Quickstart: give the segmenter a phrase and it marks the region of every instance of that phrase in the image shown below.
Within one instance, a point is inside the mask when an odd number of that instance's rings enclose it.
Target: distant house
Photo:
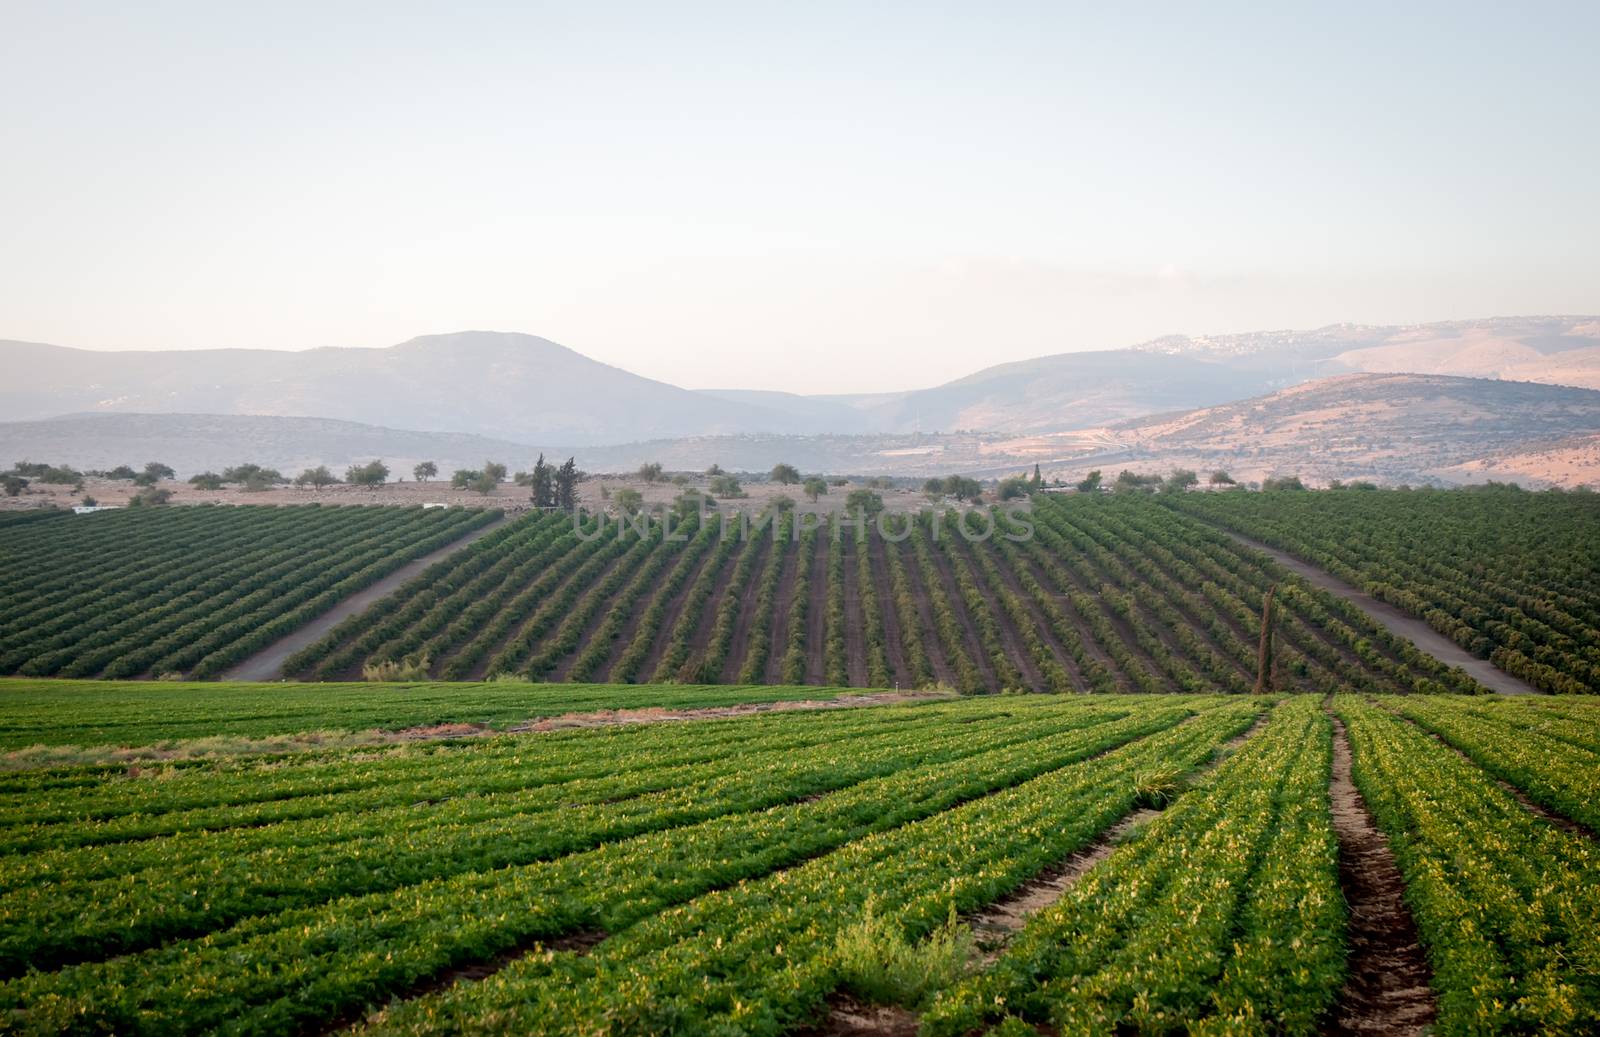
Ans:
[[[77,505],[72,507],[73,513],[81,515],[110,510],[121,510],[123,506],[115,505]]]
[[[443,509],[449,507],[448,503],[436,502],[424,503],[422,506],[424,510],[435,509]]]

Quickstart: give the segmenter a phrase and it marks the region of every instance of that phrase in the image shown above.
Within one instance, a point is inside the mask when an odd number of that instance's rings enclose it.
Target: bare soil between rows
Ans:
[[[1330,714],[1335,729],[1330,792],[1333,822],[1339,846],[1338,859],[1339,881],[1348,905],[1348,976],[1325,1032],[1332,1035],[1423,1034],[1429,1031],[1437,1016],[1437,1002],[1431,986],[1431,970],[1419,940],[1417,928],[1404,899],[1405,884],[1385,837],[1377,828],[1351,776],[1352,758],[1348,735],[1341,720]]]

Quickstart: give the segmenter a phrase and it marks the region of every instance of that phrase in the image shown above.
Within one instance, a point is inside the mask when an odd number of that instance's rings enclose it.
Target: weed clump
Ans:
[[[912,942],[894,921],[880,914],[874,902],[869,901],[862,919],[837,934],[835,950],[836,964],[842,985],[852,993],[872,1003],[917,1008],[929,1000],[934,993],[962,978],[975,951],[970,930],[958,923],[953,905],[948,920],[921,942]]]

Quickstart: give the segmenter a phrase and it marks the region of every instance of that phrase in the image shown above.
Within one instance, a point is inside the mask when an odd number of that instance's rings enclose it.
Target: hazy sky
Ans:
[[[0,0],[0,336],[95,348],[383,346],[423,333],[482,328],[538,333],[608,362],[683,385],[854,391],[930,385],[1000,360],[1130,344],[1157,335],[1533,313],[1600,313],[1600,4],[725,3],[315,4],[72,4]]]

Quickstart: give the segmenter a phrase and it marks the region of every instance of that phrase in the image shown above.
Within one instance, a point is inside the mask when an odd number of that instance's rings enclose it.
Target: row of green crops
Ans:
[[[926,1033],[955,1036],[1012,1019],[1048,1024],[1064,1033],[1168,1030],[1181,1020],[1200,1032],[1245,1032],[1266,1022],[1286,1033],[1310,1033],[1331,1005],[1344,977],[1343,908],[1336,872],[1336,845],[1328,814],[1329,726],[1315,699],[1298,699],[1277,707],[1273,718],[1199,789],[1190,792],[1071,888],[1062,900],[1031,918],[993,967],[942,995],[927,1015]]]
[[[1388,841],[1407,885],[1407,898],[1431,964],[1442,1033],[1581,1033],[1600,1028],[1600,849],[1592,838],[1568,833],[1531,813],[1482,770],[1407,721],[1360,698],[1340,696],[1333,706],[1347,727],[1353,755],[1353,779]],[[1587,782],[1591,790],[1600,776],[1591,771]]]
[[[182,673],[198,677],[216,675],[408,562],[497,519],[499,512],[456,509],[246,506],[126,510],[0,527],[0,673],[76,677]]]
[[[688,520],[673,538],[589,520],[580,530],[567,515],[530,515],[442,563],[287,661],[285,673],[303,678],[354,679],[376,664],[402,664],[402,672],[462,680],[505,675],[547,680],[899,685],[912,688],[940,684],[962,691],[1243,693],[1253,690],[1262,601],[1278,584],[1276,689],[1285,691],[1397,693],[1482,690],[1472,679],[1395,637],[1353,605],[1285,575],[1271,560],[1236,543],[1213,526],[1143,497],[1041,499],[1027,521],[997,510],[964,520],[955,512],[927,511],[886,521],[885,529],[792,515],[769,518],[744,536],[740,522],[721,516]]]
[[[1599,1024],[1600,862],[1593,839],[1532,813],[1496,779],[1579,821],[1600,773],[1590,742],[1600,710],[1588,703],[1405,696],[1178,696],[998,696],[346,749],[177,763],[148,778],[103,765],[14,771],[0,781],[0,1015],[9,1033],[313,1033],[363,1021],[370,1032],[785,1034],[819,1019],[839,992],[862,990],[848,939],[871,920],[911,949],[933,946],[957,919],[985,910],[1095,843],[1141,806],[1162,805],[987,958],[960,958],[919,1000],[924,1032],[1315,1032],[1331,1017],[1349,966],[1328,790],[1335,723],[1348,731],[1355,781],[1394,852],[1433,972],[1441,1032],[1587,1032]],[[956,584],[985,578],[968,556],[934,572]]]
[[[1171,495],[1169,503],[1296,555],[1422,619],[1465,648],[1547,692],[1600,693],[1600,582],[1600,498],[1593,494],[1531,493],[1503,487],[1455,491],[1334,491],[1314,493],[1214,493]]]
[[[18,975],[4,986],[0,1007],[21,1009],[41,1029],[92,1018],[122,1032],[186,1032],[231,1019],[240,1029],[267,1032],[334,1016],[413,987],[455,965],[591,925],[611,932],[740,879],[753,878],[1003,790],[1167,730],[1217,700],[1151,702],[1071,699],[1009,715],[988,700],[615,732],[584,732],[548,743],[557,755],[543,762],[545,739],[511,738],[441,751],[433,783],[369,770],[367,761],[308,760],[317,776],[257,804],[328,795],[315,790],[347,781],[350,812],[262,822],[243,801],[239,826],[49,851],[52,874],[36,870],[7,895],[5,943],[13,964],[76,961],[57,970]],[[464,786],[438,787],[481,751],[501,757]],[[406,810],[443,813],[437,823],[412,824],[409,841],[394,826]],[[382,805],[381,797],[394,788],[413,788],[437,801]],[[168,805],[202,811],[199,774]],[[663,757],[697,751],[699,759],[678,763],[680,785]],[[168,849],[187,881],[167,877],[160,849]],[[122,816],[134,827],[150,815],[147,803]],[[75,867],[91,876],[74,886],[59,869]],[[105,897],[85,911],[84,893],[91,888]],[[529,773],[506,757],[541,763]],[[349,836],[315,833],[343,824]],[[252,795],[242,779],[235,797]]]

